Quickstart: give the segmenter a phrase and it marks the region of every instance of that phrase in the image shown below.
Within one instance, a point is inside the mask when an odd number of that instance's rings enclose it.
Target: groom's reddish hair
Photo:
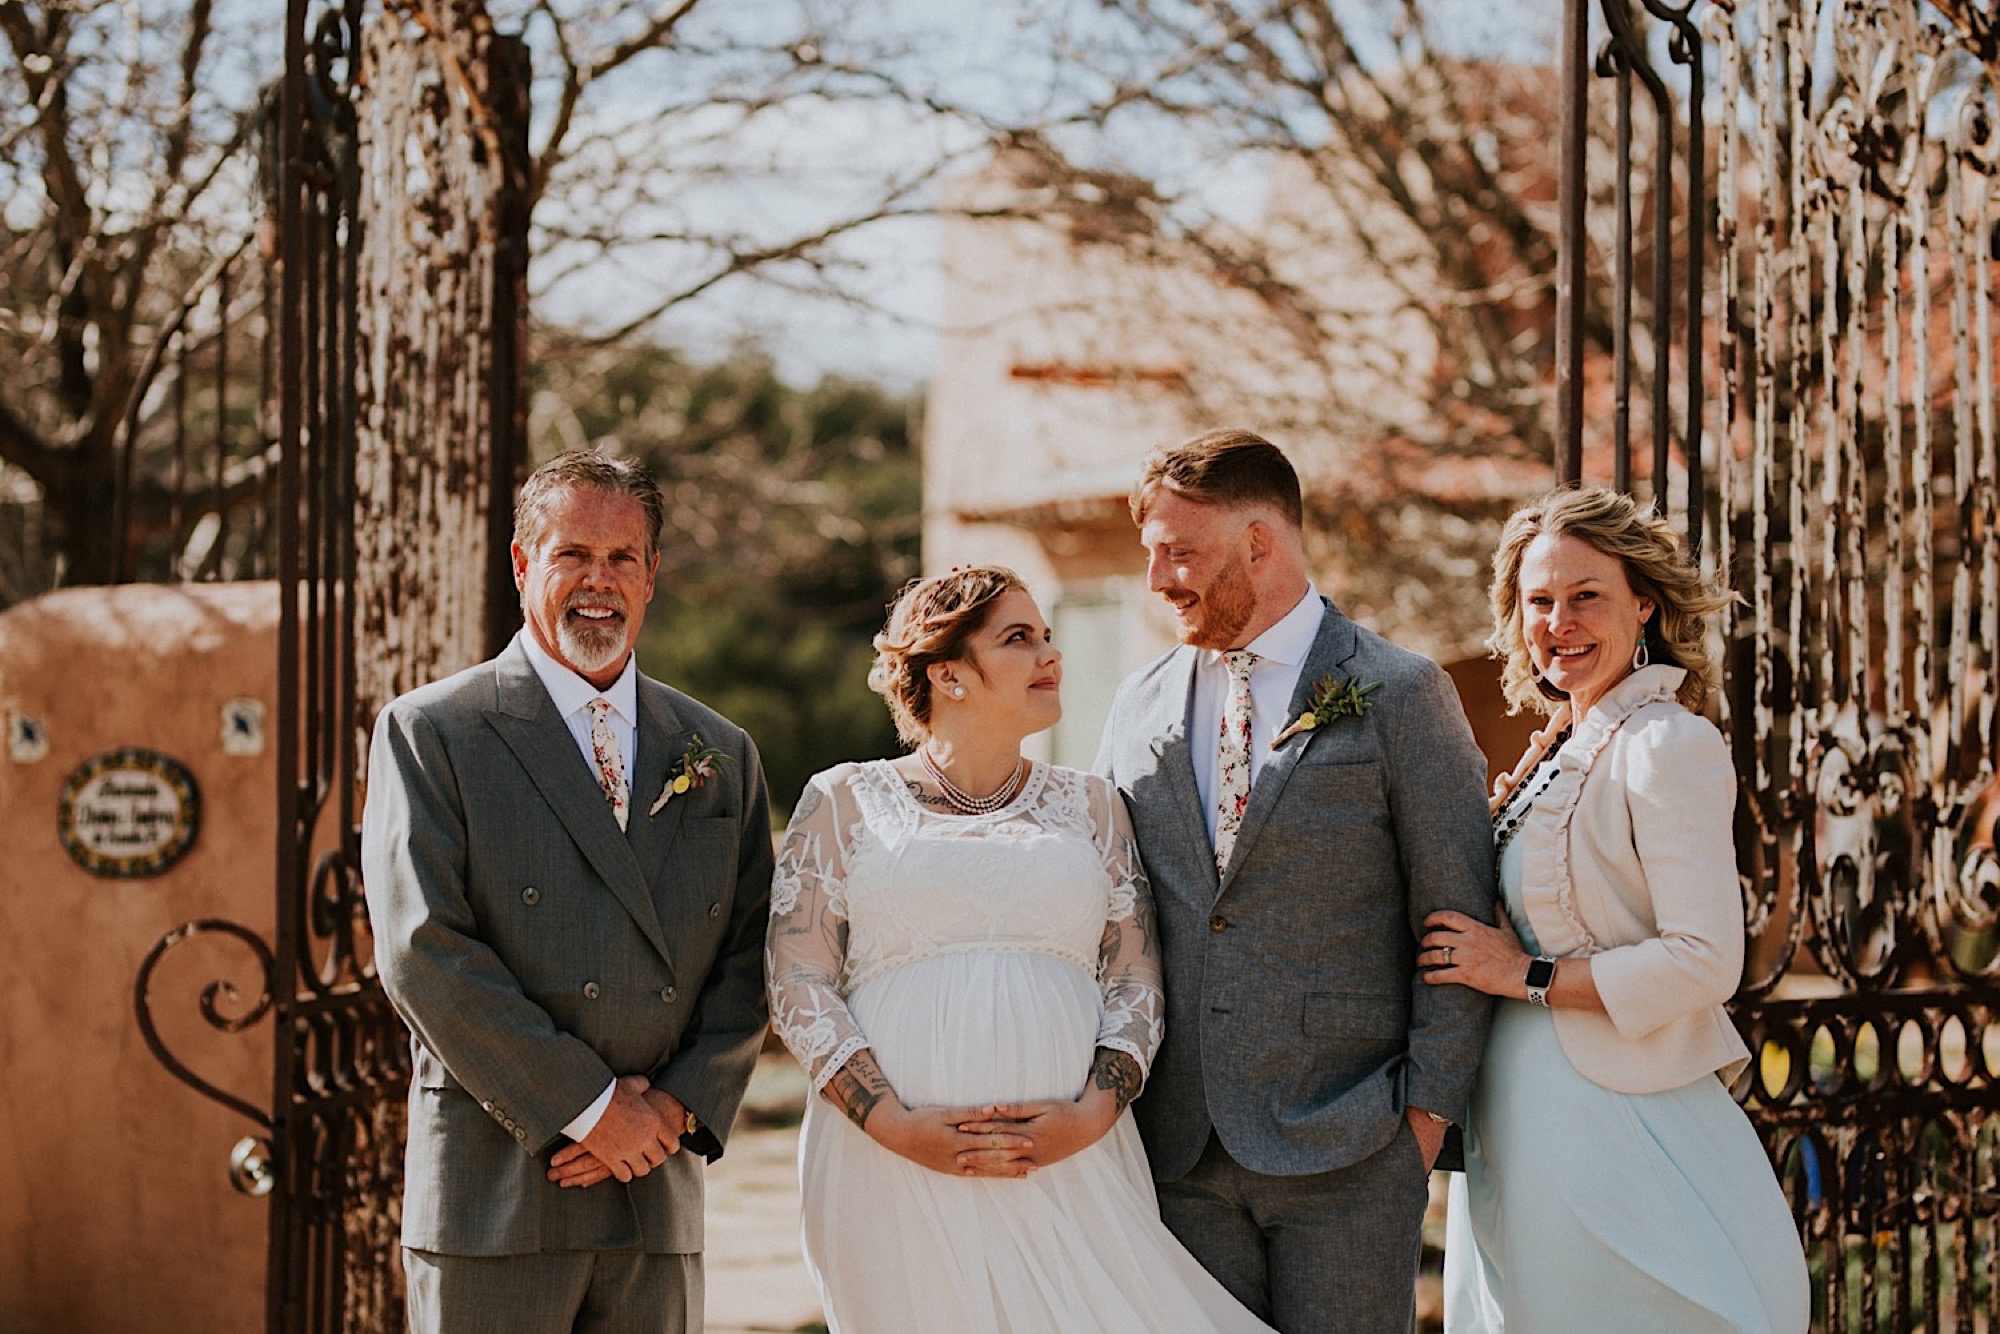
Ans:
[[[1194,502],[1236,508],[1269,505],[1295,528],[1303,528],[1303,496],[1296,470],[1280,449],[1262,437],[1242,428],[1221,428],[1205,433],[1177,446],[1156,451],[1146,459],[1140,480],[1128,498],[1134,525],[1142,525],[1154,499],[1163,490]]]

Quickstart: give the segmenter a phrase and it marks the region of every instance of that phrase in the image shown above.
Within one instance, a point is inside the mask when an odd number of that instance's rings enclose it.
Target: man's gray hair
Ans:
[[[664,520],[664,499],[660,487],[648,472],[628,460],[610,458],[591,450],[571,450],[556,456],[536,469],[522,485],[515,508],[513,541],[524,550],[532,551],[541,537],[550,507],[561,493],[581,489],[631,497],[643,507],[647,518],[648,535],[646,555],[649,560],[657,553]]]

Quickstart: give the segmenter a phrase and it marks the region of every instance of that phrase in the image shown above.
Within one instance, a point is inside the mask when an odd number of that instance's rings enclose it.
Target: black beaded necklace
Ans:
[[[1552,743],[1509,795],[1508,799],[1493,816],[1495,863],[1497,867],[1502,853],[1523,826],[1538,794],[1534,789],[1536,778],[1570,738],[1572,732],[1567,728],[1557,734]]]

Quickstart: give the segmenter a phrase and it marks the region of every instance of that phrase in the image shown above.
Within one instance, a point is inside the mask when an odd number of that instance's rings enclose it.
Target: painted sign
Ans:
[[[92,874],[105,877],[134,878],[158,875],[179,861],[193,845],[199,828],[199,795],[192,775],[182,763],[157,752],[129,747],[90,758],[67,778],[60,797],[58,817],[61,840],[74,860]]]

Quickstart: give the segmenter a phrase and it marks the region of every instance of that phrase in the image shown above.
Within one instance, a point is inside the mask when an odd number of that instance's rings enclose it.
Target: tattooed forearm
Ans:
[[[878,1104],[896,1095],[869,1051],[864,1049],[855,1053],[827,1083],[823,1088],[824,1095],[859,1128],[865,1129],[868,1118]]]
[[[1139,1093],[1142,1086],[1142,1074],[1138,1063],[1129,1053],[1109,1048],[1097,1048],[1090,1072],[1091,1084],[1097,1088],[1111,1092],[1115,1096],[1117,1108],[1122,1112]]]
[[[1142,880],[1139,884],[1135,895],[1133,917],[1133,930],[1139,934],[1141,941],[1141,956],[1150,958],[1157,956],[1158,932],[1158,922],[1155,902],[1149,886]]]
[[[808,785],[802,793],[791,817],[791,824],[802,825],[812,817],[825,800],[824,793],[817,787]]]

